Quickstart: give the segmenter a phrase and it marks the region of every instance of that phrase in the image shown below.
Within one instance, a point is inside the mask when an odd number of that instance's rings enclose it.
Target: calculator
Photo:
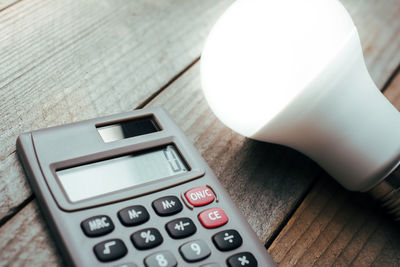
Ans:
[[[19,136],[17,142],[17,152],[51,233],[67,266],[111,266],[128,267],[143,266],[150,267],[195,266],[209,267],[226,266],[237,267],[276,266],[266,249],[230,199],[228,195],[204,160],[163,108],[150,108],[24,133]]]

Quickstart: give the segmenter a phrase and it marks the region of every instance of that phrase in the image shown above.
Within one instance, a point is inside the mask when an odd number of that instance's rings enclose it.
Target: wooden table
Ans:
[[[15,154],[15,140],[20,133],[36,129],[149,106],[162,106],[169,111],[207,161],[275,260],[282,266],[296,265],[305,266],[317,265],[400,266],[400,229],[367,196],[346,191],[325,174],[317,165],[296,151],[276,145],[257,142],[241,137],[222,125],[209,110],[202,94],[199,79],[199,59],[203,43],[212,25],[231,2],[227,0],[148,1],[106,0],[65,1],[31,0],[0,0],[0,228],[0,266],[54,266],[62,263]],[[378,86],[396,107],[400,108],[400,0],[343,0],[358,27],[369,71]]]

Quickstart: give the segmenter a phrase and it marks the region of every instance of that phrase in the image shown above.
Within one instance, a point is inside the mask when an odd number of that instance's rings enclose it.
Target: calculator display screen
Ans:
[[[56,172],[60,182],[70,201],[75,202],[101,195],[113,192],[152,181],[187,172],[189,169],[173,144],[160,148],[143,151],[142,152],[120,157],[62,170]]]

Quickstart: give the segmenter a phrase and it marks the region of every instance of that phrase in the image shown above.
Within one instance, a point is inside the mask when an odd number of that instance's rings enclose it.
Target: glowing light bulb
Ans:
[[[205,96],[209,105],[219,119],[226,125],[238,133],[254,139],[282,144],[293,148],[302,152],[314,160],[347,189],[359,191],[367,191],[377,185],[400,163],[400,114],[379,91],[368,73],[364,61],[357,31],[350,16],[338,0],[237,0],[221,17],[212,30],[205,44],[201,60],[201,80]]]

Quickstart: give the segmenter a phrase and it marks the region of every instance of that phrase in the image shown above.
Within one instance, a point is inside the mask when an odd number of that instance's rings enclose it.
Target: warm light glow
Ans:
[[[201,61],[202,85],[208,103],[219,119],[235,131],[250,137],[275,116],[316,78],[329,63],[343,48],[349,40],[357,34],[355,27],[347,12],[337,0],[239,0],[232,5],[215,25],[206,42]]]
[[[400,114],[377,89],[366,68],[357,31],[348,13],[338,0],[237,0],[221,17],[212,30],[206,42],[201,61],[201,80],[205,96],[210,107],[221,121],[236,132],[254,139],[286,145],[300,151],[314,160],[347,189],[363,191],[368,190],[378,183],[400,162]]]

